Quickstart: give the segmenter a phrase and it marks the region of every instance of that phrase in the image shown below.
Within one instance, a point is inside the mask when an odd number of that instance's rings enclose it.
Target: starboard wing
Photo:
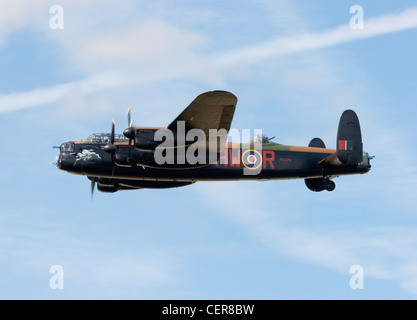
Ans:
[[[178,127],[178,121],[184,121],[186,130],[187,131],[195,128],[200,129],[208,136],[210,129],[223,129],[229,131],[234,114],[237,102],[237,97],[232,93],[225,91],[211,91],[199,95],[190,104],[172,123],[168,125],[168,129],[176,131]]]
[[[219,91],[211,91],[203,93],[196,97],[190,104],[172,123],[168,125],[167,129],[177,132],[185,129],[185,135],[192,129],[198,129],[204,132],[206,149],[208,149],[210,144],[210,139],[220,139],[221,143],[216,143],[216,150],[211,150],[218,153],[223,150],[235,111],[237,102],[237,97],[230,92],[217,90]],[[217,137],[213,137],[213,130],[217,132]]]

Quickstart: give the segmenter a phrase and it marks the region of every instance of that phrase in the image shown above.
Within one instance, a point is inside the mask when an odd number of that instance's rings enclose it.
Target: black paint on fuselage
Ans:
[[[245,174],[244,166],[239,156],[243,153],[238,149],[225,149],[225,153],[216,164],[201,165],[197,167],[189,166],[189,168],[167,168],[150,166],[140,163],[140,151],[128,146],[118,146],[119,151],[124,148],[128,151],[133,151],[139,162],[138,164],[121,166],[114,163],[113,156],[103,150],[104,144],[79,143],[74,145],[74,150],[61,152],[58,161],[59,168],[70,173],[103,178],[162,181],[186,181],[193,182],[197,181],[232,180],[266,180],[320,177],[367,173],[370,169],[369,162],[365,161],[356,166],[332,166],[324,164],[319,164],[319,162],[332,154],[332,150],[327,149],[320,152],[309,151],[307,147],[305,151],[291,151],[289,146],[286,150],[272,150],[268,148],[262,148],[262,162],[259,173],[254,175]],[[142,156],[147,158],[147,162],[152,155],[153,151],[142,151]],[[235,155],[233,163],[230,155]]]

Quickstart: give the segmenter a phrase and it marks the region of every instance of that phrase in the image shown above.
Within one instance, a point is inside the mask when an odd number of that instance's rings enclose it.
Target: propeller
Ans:
[[[135,137],[135,129],[134,131],[133,123],[131,115],[131,108],[130,105],[127,112],[128,122],[128,128],[123,131],[124,136],[128,138],[129,138],[129,146],[130,146],[132,141]]]
[[[110,140],[104,147],[104,151],[112,155],[112,159],[113,157],[113,156],[116,151],[116,146],[114,145],[115,135],[115,122],[116,121],[112,120],[112,128],[110,136]]]

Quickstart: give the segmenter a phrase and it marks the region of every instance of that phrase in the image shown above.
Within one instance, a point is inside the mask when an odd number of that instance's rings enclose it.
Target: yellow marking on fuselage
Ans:
[[[334,149],[318,148],[314,147],[292,146],[278,144],[270,143],[268,144],[263,144],[262,147],[263,150],[282,151],[304,152],[319,153],[327,153],[331,154],[336,152],[336,150]],[[243,147],[241,143],[235,143],[229,142],[226,144],[226,148],[234,149]],[[247,143],[243,144],[246,146],[250,146],[252,144]]]
[[[226,147],[227,148],[233,149],[240,148],[241,148],[241,144],[239,143],[237,143],[227,142]]]

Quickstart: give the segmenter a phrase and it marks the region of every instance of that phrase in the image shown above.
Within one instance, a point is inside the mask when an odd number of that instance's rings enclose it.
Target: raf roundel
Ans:
[[[252,170],[258,169],[261,166],[262,162],[262,156],[257,150],[251,149],[245,151],[242,155],[242,162],[245,167]]]

